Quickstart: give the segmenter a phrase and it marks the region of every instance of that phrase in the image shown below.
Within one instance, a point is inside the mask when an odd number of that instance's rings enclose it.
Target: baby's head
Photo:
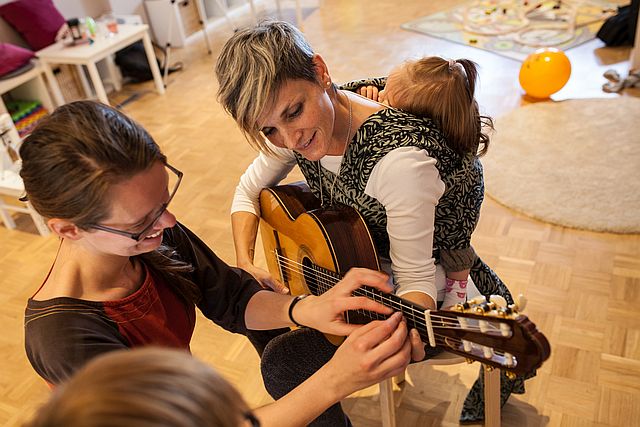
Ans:
[[[477,74],[475,64],[467,60],[450,60],[435,56],[431,56],[415,60],[406,61],[391,71],[387,79],[385,90],[381,92],[381,101],[393,107],[405,110],[417,115],[430,115],[431,107],[444,101],[454,102],[453,98],[458,97],[466,104],[471,104],[473,100],[474,85]]]
[[[415,60],[406,61],[389,73],[385,89],[380,93],[379,101],[421,117],[429,117],[436,121],[447,137],[451,146],[460,153],[474,150],[477,146],[480,132],[480,120],[477,103],[474,98],[475,84],[477,77],[477,67],[475,63],[467,59],[450,60],[435,56],[431,56]]]

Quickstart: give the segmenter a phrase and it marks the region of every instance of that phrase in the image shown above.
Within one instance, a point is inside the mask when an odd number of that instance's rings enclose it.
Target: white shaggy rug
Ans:
[[[492,138],[488,153],[482,160],[485,168],[486,191],[493,198],[512,209],[541,220],[568,227],[617,233],[640,233],[640,99],[626,96],[614,99],[569,100],[562,102],[544,102],[526,105],[496,120],[496,132]]]

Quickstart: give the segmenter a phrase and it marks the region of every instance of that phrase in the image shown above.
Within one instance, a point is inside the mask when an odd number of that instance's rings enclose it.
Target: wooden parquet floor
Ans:
[[[506,426],[618,427],[640,425],[640,235],[612,235],[573,230],[542,223],[513,212],[488,198],[484,203],[481,219],[472,241],[478,253],[496,270],[515,294],[524,292],[530,301],[526,313],[549,338],[553,354],[534,379],[528,382],[525,395],[513,396],[503,410],[502,422]],[[166,96],[157,96],[151,84],[131,85],[112,97],[115,104],[135,92],[141,97],[122,109],[144,125],[164,149],[172,163],[185,172],[184,182],[172,205],[173,212],[206,240],[225,261],[234,262],[228,210],[237,179],[255,155],[217,103],[213,68],[216,54],[232,30],[225,24],[209,30],[215,54],[208,56],[200,35],[193,36],[189,47],[173,51],[185,64],[185,70],[171,75]],[[309,0],[302,2],[305,9],[304,29],[315,50],[323,55],[336,82],[362,77],[384,75],[395,64],[408,57],[432,54],[471,58],[481,65],[480,103],[486,113],[496,116],[528,102],[521,94],[517,78],[520,63],[480,50],[401,30],[400,23],[462,3],[455,0],[438,2],[366,0]],[[28,364],[23,350],[23,312],[26,299],[39,287],[54,257],[58,243],[55,237],[38,237],[28,217],[19,217],[19,230],[0,229],[0,426],[18,426],[50,393]],[[399,426],[455,426],[467,390],[476,378],[478,364],[444,367],[410,366],[409,383],[396,396]],[[257,356],[244,337],[231,335],[200,317],[192,346],[193,353],[218,368],[235,384],[253,407],[270,401],[261,383]],[[629,49],[605,49],[597,40],[568,51],[575,72],[567,88],[577,94],[598,93],[605,69],[614,68],[626,75]],[[377,390],[370,388],[343,402],[356,426],[380,426]],[[522,138],[536,129],[522,129]],[[271,11],[276,3],[265,2]]]

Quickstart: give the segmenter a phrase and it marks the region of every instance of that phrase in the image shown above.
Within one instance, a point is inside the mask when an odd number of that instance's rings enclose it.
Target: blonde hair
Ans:
[[[148,427],[236,427],[242,423],[243,416],[248,410],[247,405],[237,391],[216,372],[184,351],[155,348],[141,348],[139,349],[110,352],[91,361],[67,382],[57,388],[48,402],[40,408],[35,417],[24,427],[121,427],[125,426]]]
[[[298,79],[317,82],[316,72],[313,60],[314,52],[300,31],[287,22],[266,20],[261,22],[254,27],[238,31],[226,42],[218,59],[215,71],[219,83],[218,100],[229,114],[234,118],[249,143],[260,151],[270,152],[263,135],[258,126],[258,118],[274,102],[280,88],[287,80]]]
[[[405,110],[419,116],[425,116],[434,119],[447,138],[448,145],[460,155],[471,153],[482,155],[486,153],[489,143],[489,136],[483,132],[483,128],[493,130],[493,122],[490,117],[480,115],[478,104],[474,97],[475,87],[478,75],[477,66],[474,62],[466,59],[449,60],[435,56],[405,62],[396,74],[399,83],[392,88],[395,107]],[[388,80],[392,81],[393,72]]]

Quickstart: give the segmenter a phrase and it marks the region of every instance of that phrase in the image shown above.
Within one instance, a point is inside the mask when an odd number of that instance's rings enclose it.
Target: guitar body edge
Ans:
[[[298,287],[298,279],[304,279],[296,274],[307,259],[321,267],[342,275],[352,268],[359,267],[379,270],[380,266],[374,244],[362,217],[354,209],[341,205],[329,208],[320,208],[317,200],[305,184],[298,183],[263,189],[260,195],[261,220],[260,225],[261,235],[268,266],[270,272],[286,282],[293,282],[291,289],[293,295],[310,291],[305,285]],[[280,250],[280,255],[291,261],[288,266],[288,272],[292,273],[290,278],[283,278],[275,254],[276,250]]]
[[[268,188],[261,191],[260,198],[261,219],[260,224],[261,236],[269,271],[289,288],[293,296],[308,293],[318,295],[329,289],[335,284],[329,280],[318,280],[312,285],[308,283],[303,273],[312,264],[343,276],[350,268],[359,267],[379,270],[380,266],[373,241],[361,216],[354,209],[341,205],[325,209],[321,207],[305,183]],[[343,338],[326,336],[332,343],[338,344]]]

